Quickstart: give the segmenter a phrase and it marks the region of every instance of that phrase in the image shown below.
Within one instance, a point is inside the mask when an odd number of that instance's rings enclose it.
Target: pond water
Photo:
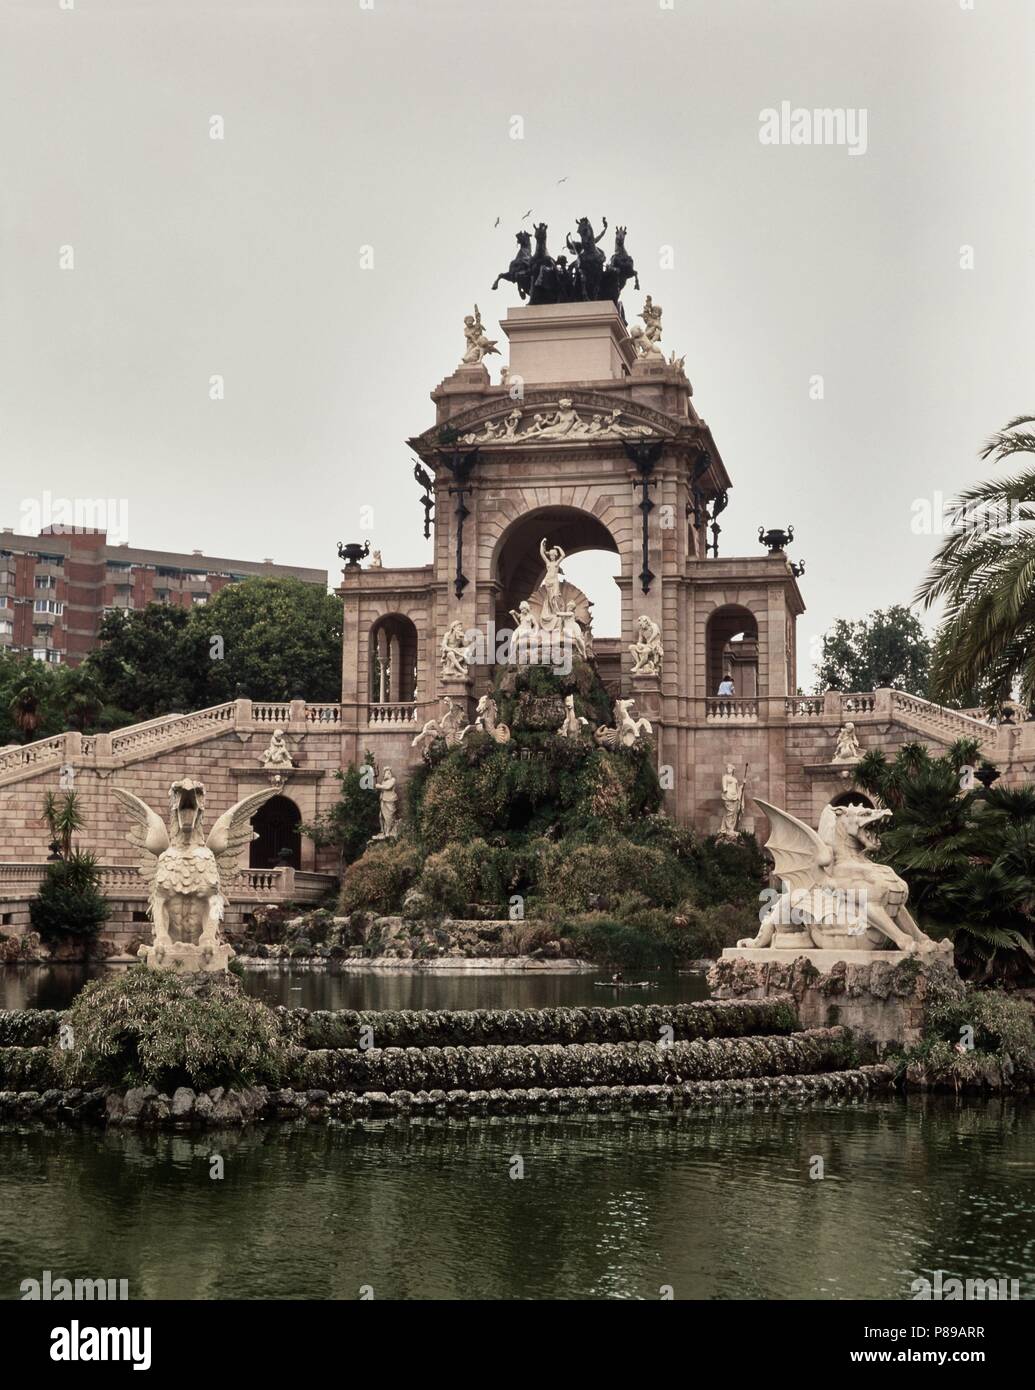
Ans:
[[[536,972],[489,974],[484,972],[362,971],[287,966],[246,970],[243,979],[244,990],[269,1004],[312,1009],[419,1009],[542,1008],[575,1005],[606,1006],[615,1004],[691,1002],[709,997],[704,972],[637,972],[637,978],[649,979],[656,986],[650,990],[612,989],[593,983],[610,979],[609,972]],[[120,967],[61,965],[0,967],[0,1009],[65,1008],[87,980]]]
[[[679,1299],[909,1299],[911,1279],[940,1270],[961,1278],[1019,1279],[1021,1298],[1035,1296],[1035,1105],[936,1098],[803,1107],[698,1110],[687,1114],[389,1121],[348,1128],[266,1126],[246,1132],[201,1136],[0,1126],[0,1298],[18,1298],[20,1281],[50,1270],[55,1277],[126,1278],[133,1298],[358,1298],[364,1285],[379,1299],[657,1298],[667,1284]],[[226,1161],[223,1180],[210,1178],[213,1153]],[[814,1155],[824,1158],[825,1178],[809,1178]],[[514,1156],[523,1159],[524,1178],[512,1179]]]

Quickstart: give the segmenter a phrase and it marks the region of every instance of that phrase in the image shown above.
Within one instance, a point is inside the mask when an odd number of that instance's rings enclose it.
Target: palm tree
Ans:
[[[944,599],[945,613],[934,647],[931,677],[932,697],[947,702],[966,701],[975,690],[992,709],[1009,699],[1017,684],[1021,701],[1030,705],[1035,699],[1035,466],[977,484],[956,496],[950,516],[954,528],[943,541],[916,596],[927,608]],[[1035,425],[1035,417],[1016,417],[986,443],[980,457],[999,463],[1016,454],[1035,454],[1035,433],[1021,427]]]
[[[72,856],[72,836],[84,828],[85,820],[80,807],[78,792],[69,791],[61,798],[52,791],[46,791],[40,818],[48,825],[52,843],[58,846],[62,860],[69,861]]]

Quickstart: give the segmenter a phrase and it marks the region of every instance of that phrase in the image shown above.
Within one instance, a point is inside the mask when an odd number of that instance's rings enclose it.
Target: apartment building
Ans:
[[[95,646],[103,614],[113,609],[139,609],[154,601],[184,607],[203,604],[228,584],[258,576],[292,577],[327,589],[327,571],[275,564],[272,560],[246,561],[205,555],[198,549],[186,554],[131,548],[128,544],[108,545],[106,531],[52,526],[34,536],[17,534],[11,527],[0,530],[0,650],[30,654],[42,662],[78,664]]]

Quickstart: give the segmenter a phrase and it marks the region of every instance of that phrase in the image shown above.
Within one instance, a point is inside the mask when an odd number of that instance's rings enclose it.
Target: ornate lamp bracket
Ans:
[[[663,453],[664,441],[646,442],[635,442],[623,440],[627,455],[637,469],[642,498],[638,504],[642,517],[642,568],[639,576],[643,594],[649,594],[651,583],[655,577],[649,566],[649,538],[648,534],[649,516],[655,505],[649,494],[649,488],[657,486],[657,482],[652,476],[655,468]]]
[[[414,477],[424,490],[424,494],[419,503],[424,509],[423,535],[425,540],[430,538],[434,510],[433,487],[433,481],[431,477],[418,461],[414,466]]]
[[[457,431],[446,425],[439,433],[439,439],[443,447],[439,452],[439,458],[449,470],[454,484],[448,488],[449,495],[456,498],[454,513],[457,523],[456,569],[454,583],[455,596],[459,599],[470,581],[463,573],[463,549],[464,521],[470,514],[466,501],[470,488],[470,478],[480,454],[479,446],[462,450],[457,447]]]
[[[712,505],[712,510],[709,519],[712,538],[711,543],[706,543],[705,552],[711,554],[714,558],[718,558],[718,538],[721,533],[721,528],[718,523],[717,518],[726,508],[728,504],[728,492],[723,491],[714,498]]]

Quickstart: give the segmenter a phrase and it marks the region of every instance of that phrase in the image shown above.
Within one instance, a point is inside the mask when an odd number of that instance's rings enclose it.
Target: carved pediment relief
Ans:
[[[637,403],[634,414],[626,411],[627,402],[605,393],[573,392],[558,396],[555,390],[527,392],[521,401],[499,401],[461,413],[450,421],[463,445],[490,445],[571,444],[673,436],[679,426],[670,418]],[[413,441],[416,446],[435,447],[438,429],[433,427]]]

